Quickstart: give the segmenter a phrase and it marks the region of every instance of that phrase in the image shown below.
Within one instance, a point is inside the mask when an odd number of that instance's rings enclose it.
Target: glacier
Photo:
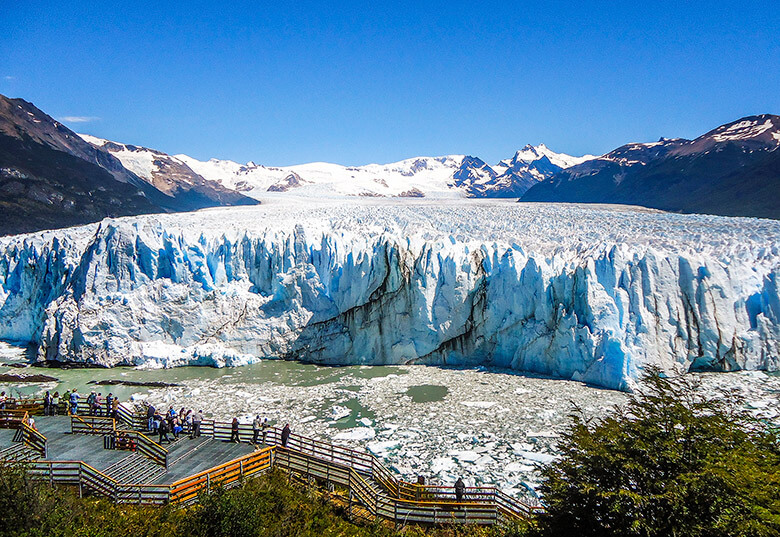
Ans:
[[[82,227],[0,238],[0,339],[35,346],[38,361],[82,362],[99,366],[243,365],[262,358],[285,358],[330,365],[373,364],[484,365],[533,372],[628,391],[647,368],[654,365],[672,374],[694,371],[778,370],[780,365],[780,221],[670,214],[628,207],[514,203],[490,200],[372,200],[318,201],[269,197],[262,206],[205,210],[194,213],[120,218]]]

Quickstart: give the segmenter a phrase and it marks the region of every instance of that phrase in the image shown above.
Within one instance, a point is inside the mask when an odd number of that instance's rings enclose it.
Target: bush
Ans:
[[[646,388],[613,416],[597,423],[590,423],[577,414],[574,423],[561,442],[562,458],[545,469],[541,490],[548,510],[539,520],[541,534],[552,536],[575,535],[579,537],[602,535],[637,536],[780,536],[780,447],[776,437],[744,413],[733,409],[743,407],[734,395],[723,398],[706,397],[689,379],[669,380],[655,370],[643,381]]]
[[[22,466],[0,466],[0,537],[275,537],[321,537],[334,536],[357,537],[387,537],[404,535],[408,537],[509,537],[521,535],[523,526],[518,526],[511,532],[497,528],[461,527],[443,528],[427,532],[419,528],[411,527],[398,531],[385,524],[356,525],[346,520],[343,512],[310,489],[289,485],[284,474],[276,473],[248,480],[240,486],[229,490],[217,488],[199,498],[199,504],[187,508],[117,505],[102,499],[80,498],[69,488],[50,488],[48,484],[31,480]]]

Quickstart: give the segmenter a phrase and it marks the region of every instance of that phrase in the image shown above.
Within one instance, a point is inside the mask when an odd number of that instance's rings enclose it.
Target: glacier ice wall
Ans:
[[[472,207],[354,206],[300,210],[285,206],[216,211],[188,215],[126,218],[70,230],[7,238],[0,241],[0,339],[37,344],[39,360],[79,361],[100,365],[239,365],[261,357],[279,357],[328,364],[402,364],[494,365],[584,381],[611,388],[627,389],[649,364],[669,371],[762,369],[777,370],[780,363],[779,224],[768,221],[654,214],[573,207],[486,205]]]

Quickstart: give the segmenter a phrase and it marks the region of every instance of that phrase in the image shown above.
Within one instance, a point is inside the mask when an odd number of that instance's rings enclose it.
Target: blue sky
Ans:
[[[573,154],[602,153],[629,141],[651,141],[663,136],[692,137],[744,115],[780,112],[780,15],[773,2],[644,2],[638,7],[628,2],[347,2],[189,2],[186,6],[156,2],[42,2],[29,0],[4,3],[0,16],[0,94],[25,98],[80,132],[204,159],[215,157],[277,165],[323,160],[347,165],[393,161],[418,155],[473,154],[491,163],[509,156],[523,144],[544,142],[553,149]]]

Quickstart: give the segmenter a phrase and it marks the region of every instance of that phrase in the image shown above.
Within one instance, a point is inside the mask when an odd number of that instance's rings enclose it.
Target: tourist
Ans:
[[[92,391],[89,396],[88,396],[86,401],[87,409],[88,414],[94,415],[95,408],[96,392]]]
[[[102,392],[100,392],[96,395],[94,406],[95,404],[95,415],[100,415],[103,402]],[[108,413],[106,413],[106,416],[108,416]]]
[[[167,417],[172,418],[177,415],[177,414],[173,406],[170,406],[170,407],[167,413]]]
[[[163,441],[170,443],[170,439],[168,438],[167,433],[169,432],[169,428],[168,424],[166,420],[161,420],[157,428],[159,437],[158,443],[162,445]]]
[[[116,397],[112,399],[111,408],[111,417],[116,420],[118,417],[119,400]]]
[[[262,441],[264,445],[267,445],[266,439],[268,426],[268,418],[264,418],[261,428],[262,432]]]
[[[0,392],[0,409],[4,410],[6,407],[6,403],[7,399],[5,391],[1,391],[3,392]]]
[[[455,484],[455,490],[456,500],[458,503],[462,503],[464,499],[465,488],[465,484],[460,476]]]
[[[147,405],[147,410],[148,430],[150,431],[154,431],[155,427],[154,426],[154,420],[156,412],[155,406],[151,405]]]
[[[153,426],[153,430],[155,430],[159,431],[160,424],[164,422],[162,415],[158,412],[160,411],[155,411],[153,418],[152,424]]]
[[[192,433],[192,439],[200,437],[200,429],[203,418],[202,413],[202,409],[198,413],[193,415],[192,420],[192,424],[193,428]]]
[[[106,409],[106,416],[107,416],[111,417],[113,413],[113,404],[114,398],[113,393],[110,392],[107,396],[105,401]]]
[[[70,399],[70,395],[71,391],[65,390],[62,395],[61,399],[63,407],[64,413],[64,414],[69,415],[70,413],[69,409]]]
[[[193,424],[193,413],[191,409],[186,411],[184,422],[185,430],[188,435],[192,436],[193,430],[192,426]]]
[[[178,416],[173,416],[175,417],[170,418],[170,423],[174,436],[175,439],[178,439],[179,434],[183,429],[182,427]]]
[[[239,434],[239,424],[238,420],[235,416],[232,421],[230,442],[240,443]]]
[[[291,432],[290,427],[288,422],[284,427],[282,431],[281,436],[282,447],[287,447],[288,442]]]
[[[261,419],[259,413],[254,419],[252,424],[253,426],[253,438],[252,443],[257,444],[261,429],[262,425]]]
[[[49,391],[46,391],[43,401],[43,413],[47,416],[51,414],[52,397]]]
[[[70,415],[78,415],[78,405],[80,397],[75,387],[71,392],[69,397],[70,407]]]
[[[52,416],[56,416],[58,414],[60,402],[60,396],[58,391],[55,391],[52,397],[51,410],[51,414]]]
[[[37,429],[34,418],[31,416],[29,416],[27,424],[30,428],[37,431]]]

